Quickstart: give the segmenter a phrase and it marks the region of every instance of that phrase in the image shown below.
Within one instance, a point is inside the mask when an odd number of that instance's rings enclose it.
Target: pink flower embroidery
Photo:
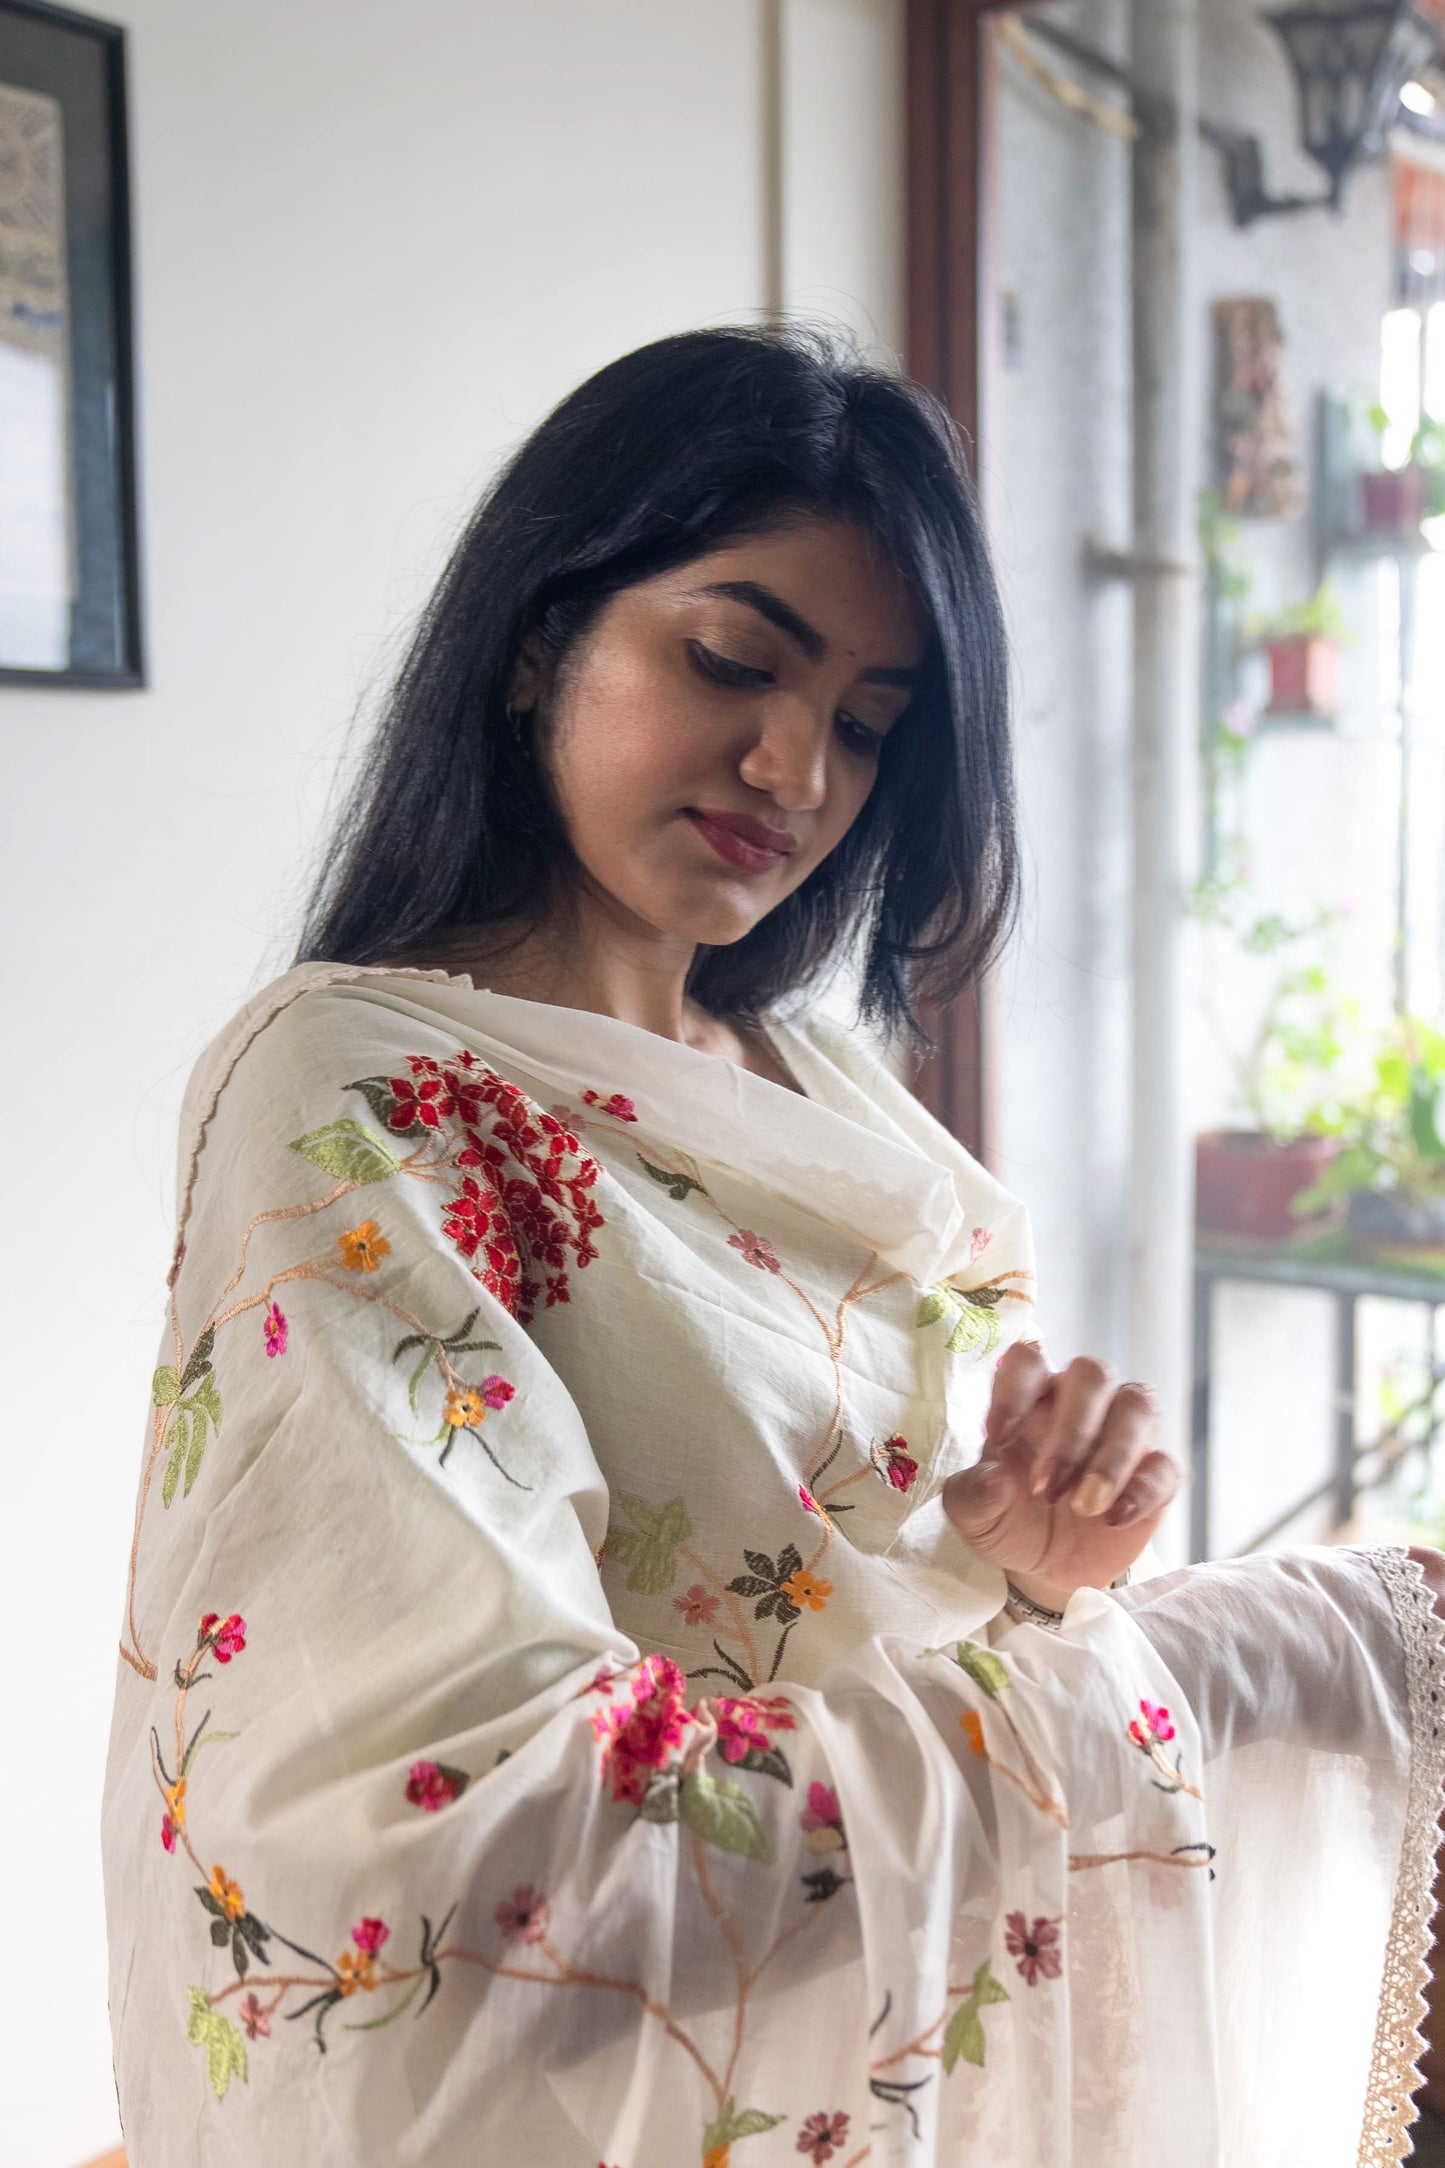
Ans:
[[[728,1238],[729,1246],[739,1250],[747,1261],[754,1266],[777,1275],[781,1269],[780,1262],[772,1245],[768,1240],[747,1229],[741,1229]]]
[[[1023,1911],[1012,1911],[1006,1917],[1006,1949],[1017,1961],[1017,1969],[1031,1988],[1040,1978],[1058,1978],[1061,1972],[1062,1954],[1059,1944],[1059,1922],[1045,1917],[1035,1917],[1031,1927]]]
[[[812,1514],[819,1515],[821,1510],[817,1502],[806,1486],[799,1484],[798,1489],[798,1497],[805,1510]]]
[[[248,2038],[268,2037],[270,2033],[270,2018],[255,1992],[251,1990],[240,2005],[239,2018]]]
[[[1168,1708],[1143,1699],[1140,1703],[1140,1718],[1132,1721],[1129,1727],[1129,1737],[1136,1746],[1148,1754],[1154,1744],[1165,1744],[1176,1736]]]
[[[238,1614],[230,1614],[223,1621],[217,1613],[207,1613],[201,1618],[198,1637],[198,1647],[211,1643],[218,1663],[228,1663],[245,1649],[245,1620]]]
[[[177,1837],[177,1824],[169,1812],[162,1815],[161,1840],[166,1853],[174,1853]]]
[[[992,1239],[991,1231],[981,1226],[972,1229],[970,1259],[974,1262],[989,1245]]]
[[[637,1118],[631,1099],[615,1092],[604,1101],[596,1090],[584,1090],[581,1096],[585,1104],[597,1107],[602,1114],[625,1123],[635,1123]]]
[[[459,1797],[467,1787],[469,1779],[465,1772],[430,1760],[419,1760],[410,1766],[405,1793],[408,1802],[427,1812],[439,1811]]]
[[[919,1465],[917,1459],[908,1453],[906,1439],[900,1435],[895,1435],[873,1450],[872,1461],[878,1471],[893,1488],[905,1493],[916,1479]]]
[[[273,1302],[266,1311],[263,1320],[263,1330],[266,1354],[269,1359],[285,1354],[288,1335],[288,1321],[278,1305]]]
[[[846,2143],[850,2120],[847,2112],[837,2111],[832,2114],[820,2112],[809,2117],[802,2126],[796,2142],[796,2152],[810,2156],[816,2168],[822,2168]]]
[[[807,1806],[801,1812],[800,1821],[808,1848],[818,1852],[846,1849],[846,1841],[837,1794],[833,1788],[815,1780],[809,1785]]]
[[[530,1884],[517,1886],[509,1900],[505,1900],[496,1907],[494,1918],[504,1938],[508,1941],[535,1944],[545,1939],[550,1923],[550,1905],[545,1897]]]
[[[773,1747],[772,1731],[797,1729],[787,1697],[756,1697],[718,1698],[713,1704],[718,1727],[718,1748],[729,1763],[739,1762],[752,1750],[770,1751]]]
[[[644,1656],[633,1670],[630,1681],[635,1698],[632,1704],[597,1711],[591,1720],[594,1733],[604,1744],[603,1768],[613,1799],[641,1806],[653,1774],[666,1768],[693,1718],[684,1705],[686,1678],[673,1660],[655,1654]]]
[[[701,1584],[694,1584],[687,1589],[684,1596],[673,1598],[674,1607],[683,1613],[685,1623],[690,1627],[713,1624],[716,1618],[718,1599]]]
[[[375,1957],[389,1938],[390,1930],[381,1919],[368,1916],[362,1918],[352,1930],[352,1940],[357,1949],[366,1956]]]
[[[486,1378],[479,1389],[486,1406],[489,1410],[496,1411],[505,1406],[515,1396],[515,1388],[507,1381],[499,1375],[493,1374]]]

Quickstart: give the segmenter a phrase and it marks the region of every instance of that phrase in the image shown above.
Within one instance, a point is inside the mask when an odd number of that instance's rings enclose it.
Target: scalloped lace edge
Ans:
[[[1377,1547],[1365,1551],[1389,1594],[1402,1645],[1411,1737],[1411,1752],[1403,1833],[1357,2161],[1359,2168],[1396,2168],[1413,2150],[1409,2133],[1414,2114],[1411,2096],[1420,2083],[1418,2063],[1425,2046],[1419,2027],[1426,2013],[1436,1848],[1445,1796],[1445,1622],[1438,1618],[1421,1567],[1402,1547]]]

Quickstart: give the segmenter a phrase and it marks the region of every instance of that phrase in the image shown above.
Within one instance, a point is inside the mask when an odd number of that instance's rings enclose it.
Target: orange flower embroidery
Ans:
[[[245,1916],[245,1906],[242,1892],[238,1884],[228,1879],[221,1865],[217,1864],[213,1868],[209,1886],[210,1892],[227,1920],[233,1922]]]
[[[970,1709],[963,1712],[960,1718],[960,1724],[974,1753],[980,1757],[987,1758],[987,1751],[984,1739],[981,1718],[977,1711]]]
[[[390,1254],[391,1244],[381,1233],[378,1223],[372,1219],[368,1219],[336,1238],[344,1266],[348,1271],[375,1272],[382,1258]]]
[[[343,1997],[350,1996],[359,1988],[368,1992],[373,1991],[377,1984],[374,1973],[375,1957],[370,1951],[343,1951],[336,1962],[339,1991]]]
[[[474,1388],[450,1390],[446,1396],[443,1413],[445,1423],[454,1428],[464,1428],[478,1426],[484,1421],[487,1410],[482,1394]]]
[[[833,1590],[833,1584],[825,1580],[817,1579],[805,1568],[799,1568],[781,1586],[781,1592],[799,1611],[805,1606],[815,1612],[821,1612]]]

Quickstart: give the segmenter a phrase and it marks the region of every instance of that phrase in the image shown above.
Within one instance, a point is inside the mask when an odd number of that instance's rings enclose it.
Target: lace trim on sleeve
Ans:
[[[1445,1790],[1445,1624],[1437,1616],[1419,1564],[1403,1548],[1381,1547],[1364,1551],[1389,1593],[1402,1646],[1412,1742],[1405,1817],[1358,2158],[1358,2168],[1394,2168],[1412,2152],[1409,2128],[1413,2118],[1411,2095],[1420,2083],[1418,2060],[1425,2046],[1418,2027],[1424,2016],[1433,1901],[1434,1862]]]

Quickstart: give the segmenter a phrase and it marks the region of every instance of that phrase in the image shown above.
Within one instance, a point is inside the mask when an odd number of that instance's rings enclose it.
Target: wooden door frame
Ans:
[[[1018,0],[906,0],[907,239],[906,244],[908,372],[942,399],[973,450],[975,478],[986,355],[993,343],[987,318],[990,288],[986,273],[993,207],[993,127],[996,93],[993,45],[981,32],[982,17]],[[987,1157],[993,1134],[988,983],[924,1017],[937,1049],[921,1067],[914,1087],[930,1109],[977,1157]]]

